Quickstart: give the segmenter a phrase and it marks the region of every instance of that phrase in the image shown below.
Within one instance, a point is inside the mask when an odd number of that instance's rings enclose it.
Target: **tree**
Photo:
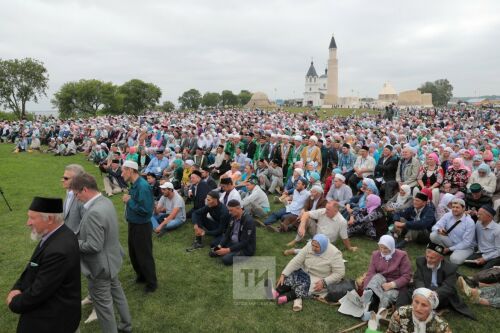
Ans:
[[[220,103],[221,99],[221,97],[219,93],[213,92],[207,92],[203,95],[201,103],[203,106],[210,107],[215,107]]]
[[[147,83],[138,79],[132,79],[118,88],[118,93],[123,95],[123,112],[127,114],[135,114],[135,115],[144,113],[147,109],[154,109],[157,104],[158,104],[162,94],[160,88],[151,83]]]
[[[252,93],[247,90],[241,90],[239,94],[238,95],[239,105],[243,106],[247,104],[250,100],[252,96]]]
[[[433,105],[438,106],[446,106],[449,101],[453,95],[453,87],[447,79],[440,79],[433,82],[424,82],[418,90],[423,93],[432,93],[432,99]]]
[[[232,91],[228,90],[224,90],[221,94],[222,99],[222,103],[224,106],[229,105],[233,106],[238,105],[239,101],[238,100],[238,96],[234,95]]]
[[[190,89],[182,94],[178,99],[178,102],[181,103],[181,109],[192,109],[194,110],[199,109],[198,108],[201,103],[202,97],[199,91],[195,89]]]
[[[68,82],[63,85],[58,92],[56,92],[51,102],[59,111],[61,117],[69,117],[77,115],[86,115],[95,116],[99,110],[105,113],[120,113],[123,108],[123,96],[117,93],[117,87],[110,82],[106,83],[95,79],[87,80],[83,79],[77,82]]]
[[[24,59],[0,60],[0,103],[15,113],[21,119],[26,117],[26,104],[29,100],[37,103],[39,98],[46,95],[46,91],[49,79],[47,71],[42,62],[29,58]]]
[[[164,112],[170,112],[175,110],[175,104],[170,101],[165,101],[162,105],[160,109]]]

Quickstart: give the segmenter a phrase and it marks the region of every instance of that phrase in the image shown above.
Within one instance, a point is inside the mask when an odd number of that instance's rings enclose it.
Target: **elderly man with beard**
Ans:
[[[16,332],[25,333],[37,332],[42,333],[59,333],[74,332],[78,329],[81,313],[81,301],[80,258],[78,241],[74,233],[64,224],[63,215],[63,203],[61,199],[35,197],[30,205],[27,224],[31,229],[31,238],[36,241],[41,240],[24,271],[9,293],[6,300],[7,305],[11,311],[21,315]]]
[[[413,276],[413,286],[409,288],[408,293],[399,293],[396,304],[397,308],[411,303],[411,296],[414,289],[423,288],[427,288],[436,292],[439,299],[439,309],[443,308],[450,307],[457,312],[471,319],[475,319],[475,316],[459,296],[456,287],[458,275],[457,271],[458,266],[449,262],[444,259],[445,254],[443,246],[432,243],[428,243],[425,255],[416,259],[416,271]]]

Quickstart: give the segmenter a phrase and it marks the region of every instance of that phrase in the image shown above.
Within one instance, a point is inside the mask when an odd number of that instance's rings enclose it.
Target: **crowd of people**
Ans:
[[[302,300],[313,296],[324,297],[334,285],[341,283],[347,274],[338,240],[346,251],[358,251],[350,242],[354,237],[366,237],[377,242],[379,249],[373,253],[364,280],[358,286],[362,320],[368,320],[374,312],[380,317],[395,308],[388,331],[398,332],[408,328],[408,317],[414,332],[451,332],[450,326],[433,310],[448,307],[472,319],[474,315],[458,295],[459,288],[474,302],[499,308],[500,289],[497,285],[469,286],[468,279],[459,279],[458,266],[469,265],[485,271],[500,265],[500,229],[498,225],[500,201],[500,120],[495,109],[398,109],[398,117],[389,119],[382,114],[322,119],[316,115],[233,109],[196,112],[149,113],[144,116],[107,116],[85,119],[38,118],[32,121],[0,121],[0,140],[12,144],[14,153],[37,152],[63,156],[83,154],[100,170],[104,186],[102,193],[97,186],[97,180],[77,165],[69,164],[61,178],[68,195],[63,202],[53,202],[45,198],[35,198],[29,212],[35,215],[32,229],[42,240],[56,238],[54,230],[35,226],[55,223],[57,230],[72,231],[75,242],[66,245],[69,251],[77,251],[82,265],[81,272],[88,280],[89,296],[84,303],[92,303],[95,311],[88,320],[98,319],[103,332],[130,331],[132,326],[126,298],[117,277],[122,261],[122,250],[118,240],[116,211],[108,197],[120,194],[125,205],[128,228],[128,251],[138,283],[144,283],[146,292],[155,292],[158,286],[151,237],[161,237],[191,221],[194,241],[185,251],[192,252],[208,247],[210,257],[219,258],[224,265],[232,265],[235,257],[253,257],[258,250],[257,227],[273,233],[291,233],[291,240],[283,254],[294,256],[275,283],[268,285],[268,297],[280,304],[293,302],[293,311],[302,310]],[[20,331],[29,331],[33,307],[23,307],[26,288],[37,279],[37,272],[23,275],[7,299],[11,311],[21,314]],[[411,242],[426,244],[426,251],[418,258],[410,258],[404,249]],[[69,266],[60,272],[62,285],[76,272]],[[116,325],[113,304],[117,307],[120,320]],[[50,332],[60,332],[58,324],[54,322]],[[64,311],[80,309],[75,303]],[[412,271],[411,260],[416,260],[416,272]]]

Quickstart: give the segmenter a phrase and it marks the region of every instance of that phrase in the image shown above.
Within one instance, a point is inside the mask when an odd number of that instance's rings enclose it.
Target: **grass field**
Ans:
[[[159,281],[159,289],[153,295],[145,295],[141,287],[134,283],[135,276],[127,257],[119,275],[130,305],[135,332],[334,332],[357,323],[356,319],[339,314],[337,308],[311,300],[305,300],[303,312],[293,313],[290,305],[278,306],[268,301],[243,302],[232,299],[232,268],[223,266],[219,261],[208,257],[206,248],[192,253],[186,253],[184,249],[192,243],[192,227],[187,223],[179,229],[160,239],[154,239],[154,253]],[[25,225],[27,209],[33,196],[40,195],[64,197],[64,191],[59,184],[65,165],[72,163],[80,163],[92,174],[98,177],[98,183],[102,185],[98,170],[84,159],[83,155],[71,157],[57,157],[36,153],[12,154],[13,145],[0,144],[0,185],[14,210],[10,213],[0,197],[0,264],[0,291],[4,298],[30,258],[35,245],[29,238],[29,232]],[[498,332],[494,310],[472,305],[472,309],[478,317],[478,323],[468,320],[449,312],[445,318],[450,322],[454,332]],[[262,229],[257,229],[257,256],[275,256],[277,266],[275,272],[279,273],[290,259],[282,255],[285,244],[293,238],[293,234],[272,234]],[[345,252],[347,277],[355,278],[367,269],[371,252],[376,248],[375,242],[360,238],[351,240],[360,250],[355,253]],[[0,332],[14,332],[18,318],[4,304],[0,315]],[[113,201],[120,217],[120,237],[123,248],[127,247],[126,239],[127,231],[123,216],[124,208],[119,196],[114,196]],[[411,245],[408,250],[412,260],[423,253],[423,247]],[[81,327],[81,332],[99,332],[99,325],[95,322]],[[87,307],[83,309],[82,320],[87,317],[91,309]],[[86,295],[86,281],[82,279],[82,294]],[[338,246],[344,252],[343,245]]]

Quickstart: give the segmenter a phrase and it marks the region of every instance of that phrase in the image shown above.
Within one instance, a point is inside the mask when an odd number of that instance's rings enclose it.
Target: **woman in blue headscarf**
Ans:
[[[268,298],[276,300],[278,304],[284,304],[294,299],[294,311],[300,311],[302,307],[302,299],[313,295],[318,296],[325,296],[327,293],[327,285],[338,283],[344,277],[345,269],[342,254],[334,245],[330,244],[328,237],[323,234],[317,234],[288,264],[283,271],[277,283],[276,289],[272,289],[272,285],[268,283]]]

